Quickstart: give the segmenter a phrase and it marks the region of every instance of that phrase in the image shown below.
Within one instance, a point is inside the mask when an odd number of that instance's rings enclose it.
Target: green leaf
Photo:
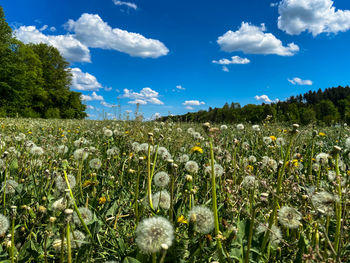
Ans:
[[[124,257],[123,263],[139,263],[141,262],[136,259],[131,257],[126,257],[125,259]]]

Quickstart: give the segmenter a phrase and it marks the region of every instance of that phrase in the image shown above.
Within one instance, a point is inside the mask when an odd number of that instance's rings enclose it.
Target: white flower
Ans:
[[[190,212],[189,213],[189,219],[194,222],[197,231],[203,234],[207,234],[213,230],[214,226],[214,215],[212,211],[208,208],[204,206],[194,206]]]
[[[174,238],[173,234],[174,232],[173,227],[170,222],[166,219],[159,216],[155,216],[150,218],[142,220],[138,226],[136,230],[136,242],[138,247],[145,253],[155,253],[161,250],[162,246],[166,245],[170,247]]]
[[[170,207],[170,194],[165,190],[161,190],[163,191],[158,192],[153,195],[152,194],[152,199],[153,207],[156,209],[160,208],[159,207],[165,210],[168,210]]]
[[[235,127],[239,130],[243,130],[244,129],[244,125],[243,124],[239,124]]]
[[[258,125],[253,125],[252,128],[254,131],[260,131],[260,126]]]
[[[197,173],[199,168],[197,163],[194,161],[188,161],[187,163],[186,161],[185,168],[189,173]]]
[[[156,186],[164,188],[166,186],[167,186],[170,180],[170,178],[168,174],[165,172],[163,171],[156,173],[153,179]]]
[[[74,151],[74,155],[73,153],[75,159],[78,160],[84,160],[88,157],[89,153],[83,148],[79,149],[78,149]]]
[[[104,131],[104,135],[107,137],[109,137],[113,136],[113,131],[109,129],[105,129]]]

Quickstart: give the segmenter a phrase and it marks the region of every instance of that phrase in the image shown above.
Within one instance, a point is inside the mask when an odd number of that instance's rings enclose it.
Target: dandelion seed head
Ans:
[[[60,191],[60,192],[64,192],[68,187],[65,180],[66,179],[61,176],[57,176],[55,179],[55,183],[56,189]],[[76,184],[76,180],[74,176],[70,174],[68,174],[67,177],[68,177],[68,181],[70,185],[71,190],[72,189],[74,188]]]
[[[113,136],[113,131],[109,129],[104,129],[104,134],[106,137],[110,137]]]
[[[255,176],[248,175],[250,176],[245,176],[242,181],[242,183],[241,183],[243,188],[248,189],[252,189],[256,187],[257,187],[258,183],[258,182],[255,177]]]
[[[152,196],[152,202],[155,209],[158,209],[159,207],[165,210],[168,210],[170,207],[170,194],[165,190],[161,190],[163,191],[158,192],[153,195]]]
[[[208,208],[204,206],[194,206],[191,211],[190,209],[189,216],[189,220],[193,221],[196,227],[196,229],[199,233],[206,234],[212,231],[214,227],[214,215],[212,211]]]
[[[199,168],[197,163],[194,161],[188,161],[187,163],[186,161],[185,167],[186,171],[190,173],[197,173]]]
[[[2,214],[0,214],[0,236],[4,235],[8,229],[10,225],[9,219],[5,216]]]
[[[30,151],[31,154],[35,156],[41,156],[44,152],[44,151],[41,147],[35,146],[33,146]]]
[[[298,228],[301,223],[300,222],[301,218],[301,214],[294,208],[286,206],[284,206],[279,210],[278,215],[278,219],[281,224],[287,228],[294,229]]]
[[[90,222],[93,218],[93,214],[90,209],[89,209],[85,207],[80,207],[78,208],[82,218],[85,223],[86,224]],[[76,212],[74,212],[73,217],[74,222],[79,225],[81,224],[80,220]]]
[[[319,153],[316,157],[316,162],[320,164],[327,164],[329,157],[330,157],[329,154],[325,153]]]
[[[139,249],[145,253],[155,253],[161,250],[163,243],[169,247],[171,246],[174,238],[173,232],[174,233],[173,227],[169,221],[163,217],[156,216],[154,217],[148,218],[141,221],[136,230],[136,242]]]
[[[322,214],[328,215],[332,215],[333,214],[334,206],[336,199],[334,195],[325,191],[323,191],[313,195],[311,199],[313,205],[317,211],[321,213]]]
[[[154,178],[154,182],[156,186],[164,188],[166,186],[167,186],[170,180],[170,178],[168,174],[166,172],[162,171],[155,174]]]
[[[242,124],[237,124],[236,128],[239,130],[244,130],[244,125]]]
[[[82,148],[75,150],[73,156],[74,154],[74,159],[77,160],[84,160],[88,157],[89,153],[83,148]]]
[[[90,168],[95,169],[97,170],[101,168],[102,164],[101,160],[99,158],[95,158],[91,160],[90,160],[89,164]]]
[[[18,188],[18,183],[15,181],[11,179],[10,179],[6,181],[6,185],[5,187],[5,182],[2,183],[1,189],[4,188],[6,194],[14,194],[16,191],[17,186]]]

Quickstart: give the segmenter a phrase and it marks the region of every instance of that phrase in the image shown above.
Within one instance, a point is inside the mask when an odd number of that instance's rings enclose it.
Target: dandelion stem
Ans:
[[[152,196],[151,185],[151,159],[151,146],[149,143],[148,148],[147,164],[147,168],[148,182],[148,189],[147,191],[148,195],[148,199],[150,207],[153,210]]]
[[[223,262],[222,245],[220,238],[218,238],[220,230],[219,227],[218,213],[217,206],[216,184],[215,179],[214,160],[213,144],[212,139],[213,138],[210,138],[210,153],[211,165],[211,169],[212,195],[213,209],[214,217],[215,231],[215,235],[217,238],[217,249],[219,254],[220,262]]]
[[[71,249],[70,234],[70,225],[68,221],[67,224],[66,231],[67,247],[67,252],[68,260],[67,258],[68,263],[71,263],[72,261]]]
[[[338,197],[339,199],[337,203],[336,204],[336,220],[337,224],[336,224],[335,243],[334,248],[336,253],[339,255],[339,251],[341,232],[341,225],[342,205],[342,191],[340,174],[339,167],[339,153],[336,154],[335,162],[335,166],[338,188]]]
[[[74,205],[74,209],[77,214],[80,221],[84,228],[84,229],[91,239],[92,239],[92,235],[83,219],[79,210],[76,204],[74,196],[70,186],[66,171],[64,169],[64,174],[67,186]]]
[[[249,261],[250,256],[250,252],[252,240],[254,225],[256,211],[255,207],[252,207],[251,216],[251,218],[249,228],[249,232],[247,248],[245,260],[245,263],[248,263]]]
[[[14,238],[15,230],[14,232],[15,228],[15,217],[13,214],[12,218],[12,222],[11,235],[11,263],[14,263],[15,262],[14,247],[15,249]]]

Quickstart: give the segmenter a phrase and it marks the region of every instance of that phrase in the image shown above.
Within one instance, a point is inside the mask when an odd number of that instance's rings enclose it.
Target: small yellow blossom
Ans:
[[[134,154],[132,152],[130,153],[129,154],[129,158],[133,157]]]
[[[247,167],[247,171],[248,170],[252,172],[254,169],[255,168],[251,165],[247,165],[246,169]]]
[[[202,148],[198,146],[194,146],[191,150],[191,152],[196,152],[203,153],[203,149]]]
[[[274,136],[268,136],[273,140],[271,141],[276,141],[277,138]]]
[[[125,131],[125,134],[129,134],[129,131]]]
[[[188,224],[188,222],[182,214],[179,218],[178,216],[177,222],[180,223],[184,224]]]
[[[320,133],[318,135],[323,137],[327,135],[326,134],[322,132],[318,132]]]
[[[103,196],[99,198],[99,204],[102,205],[106,203],[106,198],[107,197]]]

